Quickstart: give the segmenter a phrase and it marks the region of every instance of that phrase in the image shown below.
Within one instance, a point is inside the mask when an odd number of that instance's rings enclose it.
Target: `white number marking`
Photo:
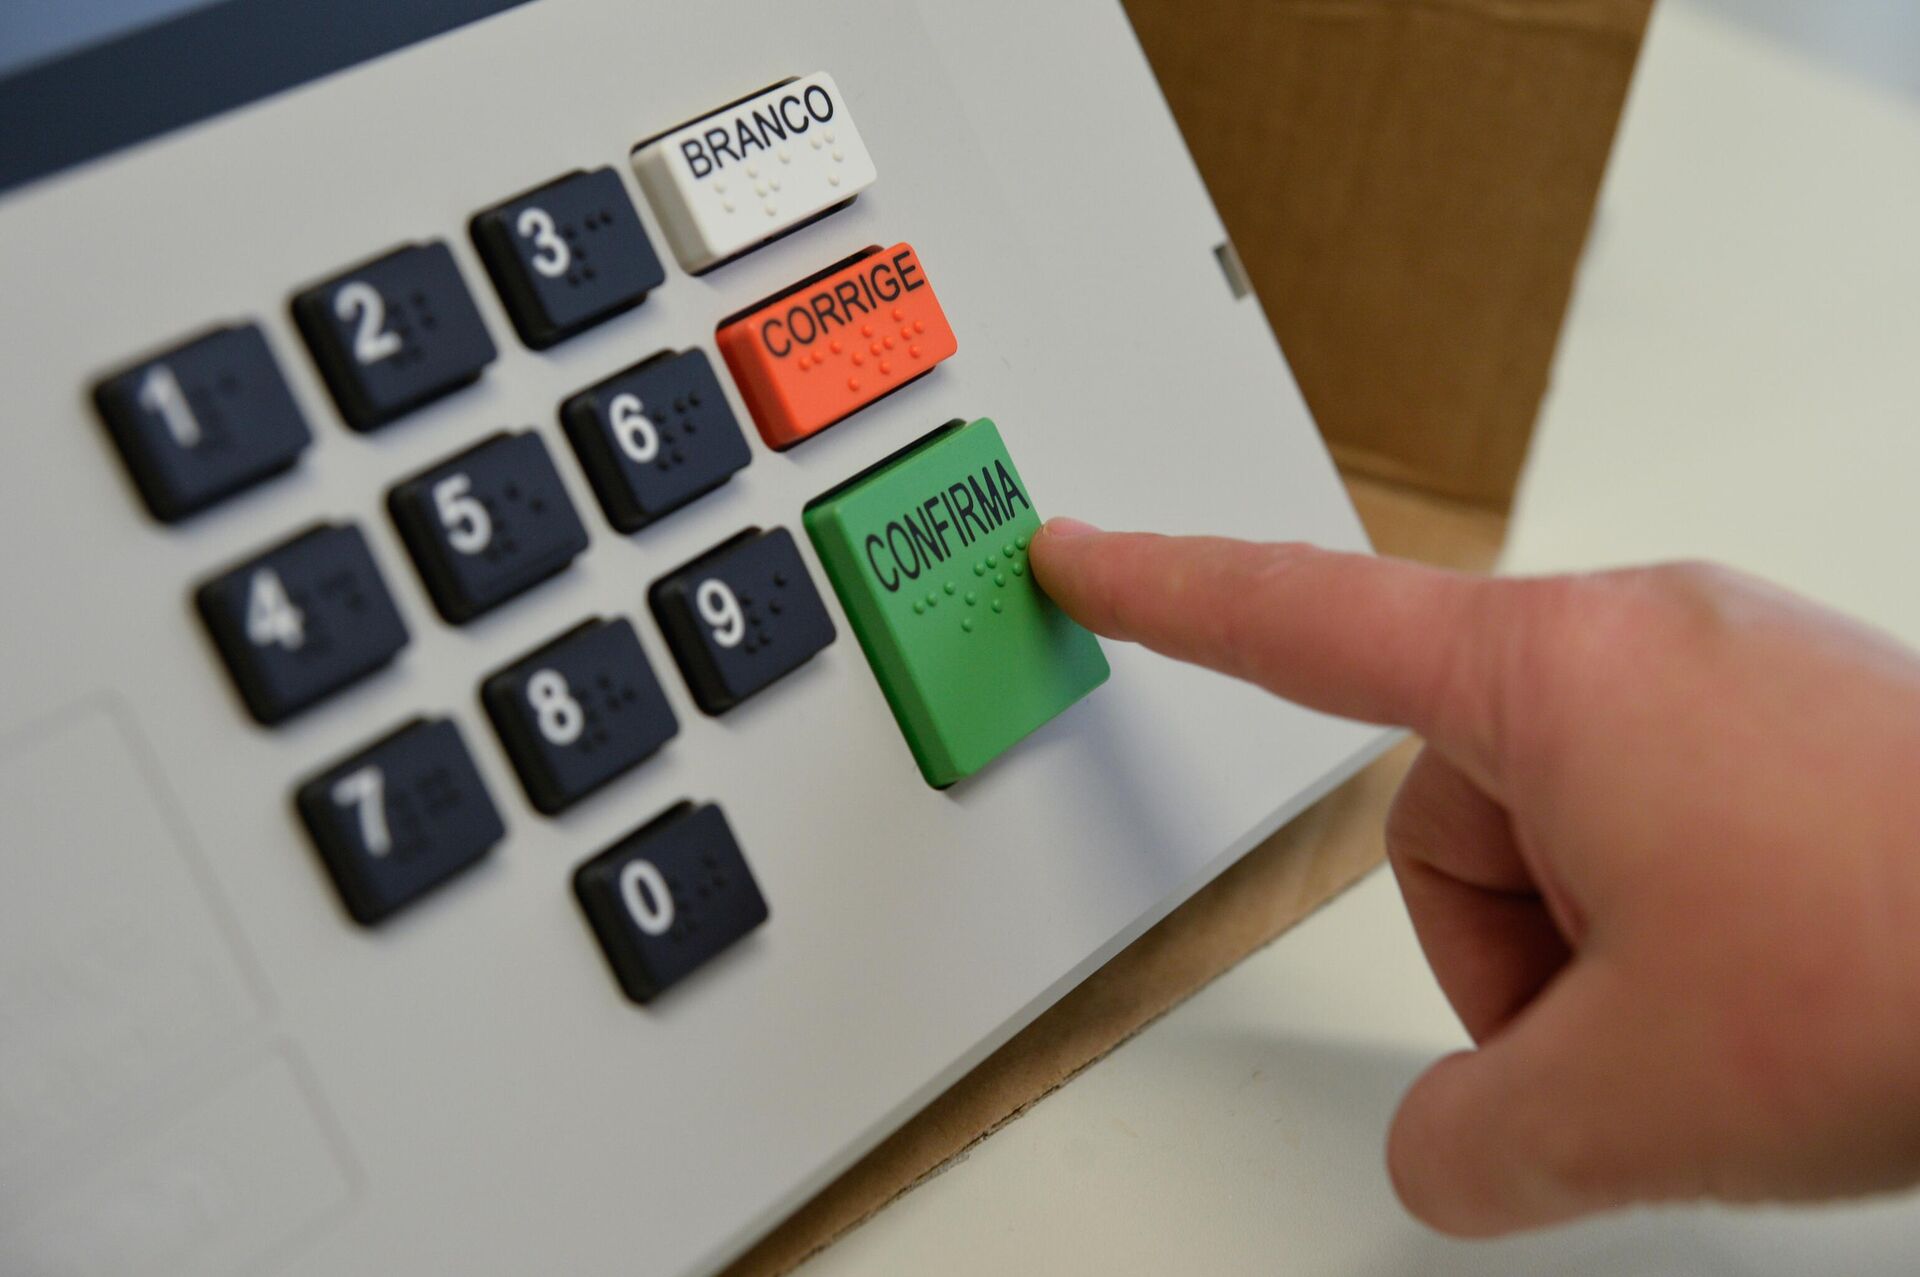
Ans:
[[[250,577],[246,615],[246,632],[250,641],[260,647],[276,645],[290,651],[299,649],[304,643],[304,615],[292,603],[277,572],[263,567]]]
[[[337,807],[357,808],[362,843],[367,854],[377,857],[386,855],[392,847],[384,803],[384,775],[378,767],[369,764],[339,779],[332,788],[331,797]]]
[[[449,545],[459,553],[471,555],[481,552],[490,543],[492,527],[490,517],[484,505],[470,494],[470,479],[465,473],[450,476],[434,485],[432,491],[435,510],[446,531]]]
[[[709,578],[696,588],[695,599],[696,609],[701,617],[711,627],[713,640],[724,648],[731,648],[739,644],[745,636],[745,618],[736,596],[724,581]]]
[[[138,402],[142,409],[160,417],[174,443],[181,448],[197,447],[202,435],[201,428],[175,375],[166,364],[154,364],[147,372],[138,389]]]
[[[544,210],[537,207],[530,207],[522,211],[516,222],[516,230],[523,237],[531,240],[536,251],[531,260],[533,267],[543,276],[554,278],[565,275],[571,263],[571,255],[565,240],[558,235],[552,217]]]
[[[633,860],[623,866],[619,878],[619,888],[622,899],[636,926],[647,936],[661,936],[673,926],[675,912],[673,900],[662,875],[653,864],[645,860]]]
[[[658,457],[660,442],[657,430],[645,413],[640,398],[630,393],[615,395],[609,407],[609,420],[622,451],[637,464],[649,464]]]
[[[551,743],[557,746],[570,745],[580,737],[584,728],[584,711],[576,699],[571,696],[569,686],[563,675],[553,669],[541,669],[530,678],[527,685],[527,701],[536,713],[540,733]]]
[[[376,363],[399,352],[403,344],[399,336],[385,327],[385,304],[380,292],[364,282],[356,280],[347,283],[338,290],[334,299],[334,313],[342,322],[357,323],[352,349],[355,360],[363,366]]]

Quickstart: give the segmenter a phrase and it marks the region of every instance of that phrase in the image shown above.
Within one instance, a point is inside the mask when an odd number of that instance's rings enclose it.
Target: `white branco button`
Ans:
[[[678,260],[691,273],[700,273],[849,200],[874,182],[877,173],[833,77],[823,72],[788,81],[642,143],[633,153],[633,165]]]

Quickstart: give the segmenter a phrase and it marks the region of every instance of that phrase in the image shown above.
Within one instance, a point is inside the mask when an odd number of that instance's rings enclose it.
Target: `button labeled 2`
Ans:
[[[574,891],[625,994],[636,1003],[647,1003],[765,922],[768,906],[719,807],[682,802],[582,865],[574,873]]]
[[[854,197],[873,183],[877,172],[833,77],[823,72],[787,82],[696,119],[641,144],[632,155],[634,169],[658,215],[674,253],[686,270],[697,275],[751,248],[793,230]]]
[[[505,836],[503,824],[456,726],[449,720],[416,719],[301,785],[295,803],[352,919],[365,926],[378,923],[478,861]]]
[[[441,616],[461,625],[565,569],[588,545],[588,537],[545,447],[535,433],[500,433],[393,488],[388,495],[389,511]]]
[[[371,430],[477,379],[497,353],[445,242],[405,246],[294,296],[293,315],[344,418],[355,430]]]
[[[534,806],[543,813],[556,814],[653,755],[678,732],[678,723],[628,620],[590,620],[485,680],[481,698]]]
[[[790,533],[780,527],[768,532],[749,528],[652,585],[649,603],[699,707],[709,715],[722,714],[799,667],[832,642],[836,632]]]
[[[788,448],[918,378],[957,351],[957,341],[916,253],[906,242],[884,249],[872,248],[723,322],[716,339],[765,442],[777,449]]]
[[[568,399],[561,408],[562,424],[610,523],[621,532],[632,533],[714,490],[751,461],[748,446],[705,353],[697,349],[677,353],[663,352]]]
[[[1040,592],[1027,568],[1027,547],[1042,521],[994,423],[984,418],[965,425],[953,424],[808,504],[803,523],[927,783],[940,788],[970,775],[1106,681],[1110,669],[1097,641]]]
[[[311,441],[311,435],[257,324],[249,323],[213,331],[104,380],[95,390],[94,399],[150,511],[163,522],[175,522],[292,466]]]
[[[361,531],[355,526],[323,523],[213,578],[196,590],[195,603],[251,715],[262,724],[274,725],[389,663],[408,643],[408,634]]]

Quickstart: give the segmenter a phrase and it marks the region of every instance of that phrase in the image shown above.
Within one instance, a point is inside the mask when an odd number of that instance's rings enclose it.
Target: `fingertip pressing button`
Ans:
[[[1042,521],[993,421],[948,426],[809,503],[802,521],[927,783],[941,788],[975,772],[1103,683],[1110,673],[1096,638],[1065,615],[1035,584],[1027,566],[1027,550]]]

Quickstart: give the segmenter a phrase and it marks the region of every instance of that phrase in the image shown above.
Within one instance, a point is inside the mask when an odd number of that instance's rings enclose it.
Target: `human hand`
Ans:
[[[1920,1182],[1920,659],[1891,640],[1733,572],[1694,565],[1539,579],[1489,579],[1301,546],[1102,532],[1054,519],[1031,544],[1036,580],[1069,614],[1096,632],[1220,670],[1327,713],[1414,728],[1426,741],[1387,822],[1387,850],[1426,957],[1477,1048],[1438,1061],[1408,1091],[1388,1136],[1389,1172],[1409,1211],[1456,1235],[1496,1235],[1639,1201],[1811,1199],[1891,1189]]]

